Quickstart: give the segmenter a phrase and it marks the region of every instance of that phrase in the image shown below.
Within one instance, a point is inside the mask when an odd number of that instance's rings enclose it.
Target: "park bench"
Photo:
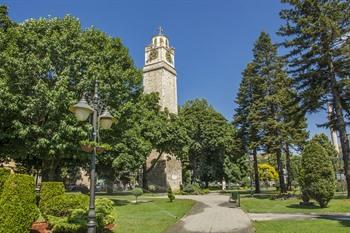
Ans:
[[[240,207],[240,194],[237,190],[237,192],[233,192],[232,191],[231,196],[229,201],[232,203],[235,203],[237,207]]]

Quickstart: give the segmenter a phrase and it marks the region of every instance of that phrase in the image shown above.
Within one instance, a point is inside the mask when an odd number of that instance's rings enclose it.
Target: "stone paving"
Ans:
[[[216,193],[212,193],[207,195],[195,195],[177,196],[178,199],[191,199],[197,202],[188,214],[181,219],[166,232],[168,233],[253,233],[254,231],[252,224],[248,215],[239,208],[236,208],[233,203],[229,203],[229,196]]]

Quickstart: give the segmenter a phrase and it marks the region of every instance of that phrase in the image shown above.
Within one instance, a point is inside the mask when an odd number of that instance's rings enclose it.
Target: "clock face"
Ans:
[[[173,63],[172,59],[171,54],[168,50],[166,53],[166,60],[170,63],[172,64]]]
[[[158,51],[156,49],[152,49],[150,52],[148,61],[151,62],[149,61],[155,60],[158,56]]]

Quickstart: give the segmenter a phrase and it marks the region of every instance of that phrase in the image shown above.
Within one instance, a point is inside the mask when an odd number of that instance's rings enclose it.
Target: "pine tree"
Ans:
[[[286,24],[280,28],[279,34],[286,37],[286,41],[282,44],[289,49],[288,58],[290,65],[290,71],[298,88],[298,96],[304,111],[314,112],[322,109],[325,104],[330,101],[334,107],[329,126],[339,131],[341,145],[344,164],[344,170],[347,182],[348,198],[350,198],[350,173],[349,160],[350,152],[349,143],[346,130],[346,123],[344,117],[344,110],[349,114],[349,96],[346,90],[348,89],[350,68],[349,43],[350,23],[349,19],[350,13],[350,2],[341,0],[283,0],[282,3],[289,3],[288,9],[282,10],[280,13],[281,18],[285,20]]]
[[[288,162],[287,166],[289,175],[290,171],[289,146],[297,146],[306,139],[307,135],[305,128],[306,125],[304,116],[295,100],[296,96],[295,91],[293,90],[291,81],[284,70],[284,62],[277,54],[277,48],[272,42],[268,34],[263,31],[255,44],[253,51],[254,58],[245,71],[236,103],[240,106],[236,110],[235,121],[241,131],[242,136],[247,145],[253,146],[253,154],[255,159],[256,150],[264,150],[266,153],[276,155],[277,168],[279,175],[279,185],[282,193],[286,191],[282,159],[283,152],[282,147],[286,146],[285,151],[288,152]],[[257,162],[254,162],[255,169],[257,169]]]
[[[260,186],[258,168],[258,164],[257,153],[261,144],[260,141],[259,129],[260,129],[259,118],[260,114],[258,114],[260,99],[263,98],[263,91],[261,79],[256,75],[256,68],[253,63],[249,63],[246,68],[242,73],[243,77],[240,86],[235,102],[237,104],[237,108],[235,110],[234,119],[233,123],[237,129],[237,135],[241,140],[241,151],[246,154],[252,154],[253,158],[253,164],[255,187],[255,193],[260,193]]]

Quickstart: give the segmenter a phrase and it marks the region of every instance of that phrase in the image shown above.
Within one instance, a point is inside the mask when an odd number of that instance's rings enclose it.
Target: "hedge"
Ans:
[[[64,185],[62,182],[42,182],[41,186],[40,195],[40,208],[46,202],[56,196],[62,195],[65,192]]]
[[[86,208],[82,209],[73,209],[68,217],[61,217],[49,216],[49,222],[52,227],[53,233],[85,233],[87,229],[88,210]],[[96,201],[96,212],[97,228],[97,232],[104,232],[104,226],[115,223],[115,216],[111,215],[113,208],[113,203],[111,200],[104,198],[97,198]]]
[[[81,194],[61,194],[63,195],[56,196],[46,201],[41,204],[41,210],[44,215],[61,216],[68,216],[74,208],[75,209],[86,209],[88,208],[89,198],[87,195]]]
[[[34,179],[32,176],[20,174],[11,174],[5,182],[3,192],[0,201],[0,232],[5,233],[9,232],[14,233],[20,233],[29,232],[31,225],[39,216],[39,211],[35,203],[35,186]]]
[[[0,198],[3,190],[3,187],[6,181],[11,173],[9,169],[1,168],[0,169]]]

